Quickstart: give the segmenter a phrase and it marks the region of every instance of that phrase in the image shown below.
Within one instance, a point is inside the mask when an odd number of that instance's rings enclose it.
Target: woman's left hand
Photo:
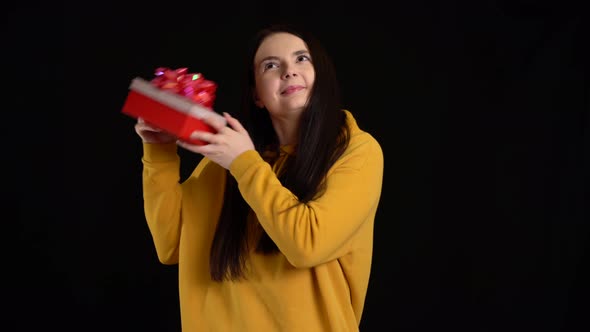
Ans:
[[[206,117],[201,117],[202,120],[215,128],[217,132],[213,133],[202,131],[196,131],[191,134],[191,139],[196,139],[210,143],[203,145],[197,145],[182,141],[177,141],[178,145],[192,152],[199,153],[215,162],[227,170],[235,158],[244,152],[255,149],[254,145],[246,129],[240,124],[238,120],[232,117],[227,113],[224,112],[223,115],[227,122],[228,127],[225,124],[221,125],[219,121],[215,121]]]

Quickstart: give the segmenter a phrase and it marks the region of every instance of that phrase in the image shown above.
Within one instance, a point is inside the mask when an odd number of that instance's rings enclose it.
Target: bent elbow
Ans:
[[[308,250],[299,249],[297,250],[293,250],[288,252],[284,254],[287,260],[290,264],[296,268],[310,268],[321,264],[322,260],[320,259],[318,254],[312,251]]]
[[[157,250],[157,255],[159,262],[165,265],[173,265],[178,263],[178,250],[175,248],[171,248],[166,250],[161,249]]]

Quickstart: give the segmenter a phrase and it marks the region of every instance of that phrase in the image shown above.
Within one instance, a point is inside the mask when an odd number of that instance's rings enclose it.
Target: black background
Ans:
[[[588,75],[588,12],[575,2],[523,1],[398,1],[382,5],[361,0],[352,4],[258,0],[240,4],[225,2],[82,2],[75,4],[23,4],[7,6],[3,23],[5,78],[12,106],[6,106],[4,164],[5,212],[3,239],[3,298],[8,306],[1,316],[7,331],[33,331],[41,328],[75,331],[180,331],[176,267],[159,264],[143,215],[141,187],[141,144],[133,129],[134,120],[120,113],[132,77],[150,78],[156,66],[187,67],[218,83],[216,110],[231,112],[238,107],[238,78],[245,39],[263,24],[282,19],[307,24],[318,35],[334,59],[348,108],[356,115],[359,125],[380,140],[385,156],[384,188],[376,222],[373,272],[360,330],[365,331],[429,331],[442,329],[472,331],[590,331],[588,179],[590,113]],[[185,177],[200,157],[181,151]]]

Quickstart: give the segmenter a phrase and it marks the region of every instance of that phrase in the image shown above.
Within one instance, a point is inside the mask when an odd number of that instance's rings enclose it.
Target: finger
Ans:
[[[224,117],[212,110],[206,109],[202,107],[196,105],[189,108],[189,115],[200,119],[218,131],[227,125],[227,121]]]
[[[137,128],[143,130],[147,130],[155,132],[159,132],[163,131],[161,129],[148,124],[144,122],[137,124]]]
[[[190,138],[191,139],[195,140],[199,140],[211,143],[214,143],[216,135],[212,133],[204,131],[195,131],[191,133]]]
[[[180,140],[176,140],[176,144],[181,147],[192,152],[199,153],[205,155],[211,155],[217,153],[217,149],[213,146],[209,144],[203,145],[192,144],[188,142]]]
[[[207,123],[212,126],[215,130],[219,132],[220,131],[227,126],[227,121],[224,117],[217,113],[213,112],[208,112],[211,113],[207,115]]]
[[[145,120],[142,118],[140,117],[136,120],[138,120],[138,123],[145,123]]]
[[[232,117],[229,113],[225,112],[223,112],[223,114],[228,124],[236,131],[241,133],[245,133],[247,132],[246,130],[237,119]]]
[[[176,143],[179,146],[185,149],[190,151],[200,153],[195,149],[199,146],[180,140],[177,140]]]

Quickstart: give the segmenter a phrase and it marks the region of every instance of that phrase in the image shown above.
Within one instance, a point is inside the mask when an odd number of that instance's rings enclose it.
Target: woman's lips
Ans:
[[[305,87],[302,86],[290,86],[283,90],[281,94],[286,95],[288,95],[301,90]]]

